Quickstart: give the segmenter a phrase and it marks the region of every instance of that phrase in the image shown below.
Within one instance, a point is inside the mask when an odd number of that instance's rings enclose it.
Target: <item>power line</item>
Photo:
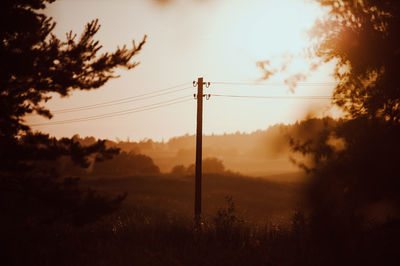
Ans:
[[[173,86],[163,89],[139,95],[127,97],[95,104],[88,105],[56,110],[52,112],[55,114],[69,113],[72,112],[83,111],[111,106],[128,103],[136,101],[148,99],[177,92],[185,90],[191,88],[191,86],[178,89],[174,90],[173,89],[180,87],[188,83],[188,82]],[[286,86],[289,84],[281,83],[257,83],[235,82],[223,82],[217,81],[212,84],[236,85],[257,86]],[[299,86],[327,86],[334,85],[337,83],[331,82],[303,82],[296,84]]]
[[[187,101],[192,99],[178,100],[183,98],[184,97],[180,97],[175,99],[154,104],[143,106],[136,108],[116,112],[93,116],[67,120],[57,121],[45,123],[30,125],[33,126],[54,125],[64,124],[76,122],[81,122],[100,119],[113,117],[130,114],[143,111],[155,109]],[[186,99],[189,96],[185,96]]]
[[[288,84],[280,82],[257,83],[245,82],[233,82],[217,81],[213,81],[215,82],[211,82],[211,84],[234,85],[245,86],[288,86],[291,84]],[[335,82],[298,82],[294,84],[297,86],[328,86],[337,85],[337,83]]]
[[[96,104],[91,106],[79,107],[67,110],[67,109],[63,111],[55,111],[52,113],[58,114],[82,111],[100,108],[118,105],[147,99],[169,94],[180,91],[186,90],[193,87],[185,87],[176,90],[159,93],[155,95],[147,96],[144,97],[134,96],[135,98],[130,99],[126,100],[122,100],[118,102],[105,104]]]
[[[119,99],[94,104],[71,108],[61,109],[53,111],[56,114],[67,113],[81,111],[112,106],[142,100],[148,99],[181,91],[191,88],[191,87],[178,88],[188,84],[188,82],[181,84],[139,95],[121,98]],[[187,96],[183,96],[169,100],[147,105],[119,111],[97,115],[71,119],[51,122],[34,124],[30,125],[33,127],[37,126],[56,125],[94,120],[130,114],[159,108],[176,104],[183,102],[188,101]],[[271,99],[304,99],[327,100],[335,99],[330,96],[266,96],[244,95],[222,94],[207,94],[206,96],[226,97],[237,98]],[[286,86],[289,84],[281,83],[257,83],[235,82],[229,82],[217,81],[211,83],[216,84],[252,86]],[[335,85],[338,83],[332,82],[299,82],[297,86],[328,86]]]
[[[238,95],[218,94],[208,94],[211,96],[222,97],[241,98],[249,98],[268,99],[308,99],[325,100],[329,100],[334,99],[334,97],[328,96],[262,96],[242,95]]]
[[[33,127],[38,126],[43,126],[58,125],[71,123],[88,121],[100,119],[113,117],[131,114],[144,111],[151,110],[176,104],[182,103],[193,99],[191,95],[189,99],[188,97],[190,96],[184,96],[173,99],[157,103],[129,109],[115,112],[92,116],[73,119],[57,121],[52,122],[33,124],[29,126]]]
[[[186,84],[188,84],[188,82],[180,84],[174,86],[159,90],[139,95],[121,98],[120,99],[103,102],[100,103],[83,106],[71,108],[61,109],[53,111],[53,113],[57,114],[88,110],[98,108],[106,107],[121,104],[127,103],[135,101],[147,99],[180,91],[191,88],[192,87],[187,87],[178,89],[176,90],[171,90],[180,87]]]

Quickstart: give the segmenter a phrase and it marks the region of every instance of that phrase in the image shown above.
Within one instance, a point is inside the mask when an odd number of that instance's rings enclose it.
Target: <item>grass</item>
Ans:
[[[3,265],[175,265],[321,265],[396,265],[399,257],[399,245],[396,241],[400,235],[399,226],[375,228],[364,232],[361,238],[350,249],[346,243],[322,243],[312,235],[310,226],[299,211],[286,226],[270,223],[259,225],[250,224],[236,214],[233,203],[228,200],[227,206],[218,210],[212,219],[204,220],[200,228],[194,227],[191,219],[170,215],[141,207],[133,207],[121,211],[93,224],[78,228],[60,225],[23,232],[23,235],[14,235],[9,239],[8,258]]]
[[[232,196],[235,202],[237,211],[250,222],[264,223],[266,219],[276,222],[286,221],[291,217],[293,210],[302,203],[302,191],[305,183],[297,182],[277,182],[270,179],[262,178],[250,178],[232,174],[227,175],[209,174],[203,175],[202,195],[203,215],[208,217],[216,213],[219,207],[224,205],[226,196]],[[84,185],[86,185],[103,192],[115,195],[127,192],[128,196],[124,203],[124,207],[140,205],[150,209],[157,209],[172,215],[185,216],[189,217],[193,214],[194,196],[194,176],[189,176],[178,178],[166,175],[158,176],[134,177],[128,177],[115,179],[101,179],[84,181]]]
[[[11,231],[6,228],[1,228],[2,242],[8,244],[2,248],[2,265],[179,265],[298,265],[397,265],[400,258],[400,246],[398,242],[400,235],[400,223],[387,224],[347,234],[337,241],[330,241],[331,232],[324,232],[320,235],[315,235],[313,226],[301,211],[294,211],[293,204],[301,190],[301,184],[279,183],[258,179],[247,179],[237,176],[233,177],[210,175],[204,179],[205,198],[210,200],[209,204],[215,199],[221,199],[212,208],[208,205],[207,213],[204,217],[200,228],[194,226],[191,213],[192,203],[193,183],[190,178],[176,179],[163,176],[155,177],[132,177],[112,180],[108,179],[85,181],[85,186],[89,184],[110,194],[127,191],[132,195],[119,211],[95,223],[81,227],[72,227],[62,223],[40,228],[22,228],[18,231]],[[273,217],[273,213],[283,206],[292,214],[283,221],[275,221],[264,216]],[[249,219],[246,215],[260,211],[261,202],[265,204],[264,215],[259,215],[262,219]],[[249,208],[247,212],[241,211],[242,206]],[[228,190],[233,197],[224,195]]]

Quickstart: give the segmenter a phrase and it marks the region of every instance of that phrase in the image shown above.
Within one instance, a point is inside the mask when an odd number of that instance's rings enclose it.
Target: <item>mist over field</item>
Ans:
[[[293,162],[293,158],[300,157],[290,149],[290,139],[309,138],[323,129],[325,122],[321,119],[311,119],[306,123],[299,123],[288,125],[281,124],[272,126],[265,130],[261,130],[251,133],[239,133],[219,135],[203,135],[203,159],[206,160],[203,171],[214,173],[222,173],[226,171],[248,176],[266,178],[278,175],[282,176],[280,181],[285,180],[284,174],[300,173],[301,169]],[[119,148],[123,154],[129,154],[138,158],[130,158],[131,164],[136,161],[140,162],[139,154],[148,156],[158,168],[161,173],[174,173],[179,175],[194,174],[195,149],[195,136],[190,135],[175,137],[165,142],[157,142],[149,139],[138,142],[133,142],[120,140],[114,141],[106,140],[107,147]],[[96,138],[90,137],[80,138],[78,134],[73,137],[84,145],[90,145],[96,142]],[[128,171],[128,165],[119,164],[114,167],[123,175],[136,174]],[[147,172],[151,174],[158,172],[149,168]],[[109,161],[110,167],[113,161]],[[143,161],[143,166],[147,163]]]

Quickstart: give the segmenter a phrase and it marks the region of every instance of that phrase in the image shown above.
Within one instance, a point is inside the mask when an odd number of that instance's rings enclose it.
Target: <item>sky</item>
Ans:
[[[241,96],[328,96],[332,94],[334,80],[331,74],[334,66],[332,62],[321,65],[316,71],[307,71],[314,60],[302,56],[303,52],[311,44],[306,31],[311,28],[316,19],[323,16],[323,11],[314,1],[298,0],[93,0],[59,0],[45,8],[45,13],[56,21],[55,35],[64,40],[66,32],[71,30],[79,35],[88,21],[98,18],[101,28],[95,37],[103,46],[99,53],[115,50],[116,46],[132,46],[132,40],[139,42],[145,34],[149,37],[141,52],[134,60],[141,63],[133,70],[118,70],[119,78],[110,81],[100,89],[89,91],[76,91],[66,98],[61,98],[56,95],[45,105],[55,114],[51,121],[34,115],[26,119],[33,129],[58,137],[70,137],[76,134],[101,138],[137,141],[150,138],[157,141],[166,140],[172,137],[196,133],[196,101],[193,96],[197,89],[191,83],[199,77],[212,84],[203,93],[212,94]],[[218,134],[238,132],[251,132],[278,123],[291,123],[305,118],[308,114],[321,115],[335,115],[329,100],[246,98],[211,96],[209,100],[204,100],[203,134]],[[298,73],[306,74],[295,89],[284,83]],[[257,62],[267,62],[277,72],[266,79],[265,73]],[[85,117],[81,122],[68,123],[64,121]],[[144,94],[148,95],[144,98],[132,98]],[[91,119],[100,115],[106,117],[101,119]],[[97,105],[96,108],[79,108]],[[112,101],[108,104],[96,105]]]

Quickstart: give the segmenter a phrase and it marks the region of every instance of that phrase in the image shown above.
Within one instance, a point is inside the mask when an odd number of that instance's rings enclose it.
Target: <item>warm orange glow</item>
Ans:
[[[315,3],[309,3],[302,0],[263,1],[259,0],[245,1],[170,1],[158,6],[155,1],[98,1],[95,5],[90,1],[59,1],[49,6],[48,13],[57,21],[56,34],[62,38],[66,32],[71,29],[78,33],[82,31],[84,24],[94,18],[99,18],[102,27],[97,37],[104,46],[104,50],[113,50],[117,45],[130,44],[132,39],[139,40],[147,33],[149,37],[142,53],[136,59],[141,61],[141,65],[131,71],[120,71],[121,77],[111,81],[100,90],[88,92],[75,92],[72,97],[61,99],[55,98],[48,103],[51,110],[55,110],[87,105],[138,95],[186,82],[189,87],[191,82],[201,76],[207,81],[258,82],[265,75],[257,65],[258,61],[270,60],[270,67],[277,71],[267,82],[283,83],[288,77],[308,69],[309,61],[301,56],[303,49],[309,45],[305,31],[310,28],[315,20],[322,12]],[[82,136],[91,136],[114,139],[118,137],[124,139],[129,137],[133,140],[151,138],[159,140],[195,132],[195,101],[144,112],[104,119],[52,126],[41,126],[36,129],[58,136],[71,136],[77,132]],[[289,123],[303,118],[310,109],[327,110],[330,101],[313,101],[233,99],[212,98],[205,103],[204,116],[204,130],[205,134],[242,131],[250,132],[275,123]],[[194,93],[194,87],[177,93],[156,98],[93,109],[72,113],[56,114],[52,121],[59,121],[121,111],[151,104]],[[293,95],[288,86],[269,86],[265,87],[231,86],[212,84],[207,93],[225,93],[243,95]],[[330,95],[333,86],[298,86],[294,95]],[[328,64],[302,81],[313,82],[329,82],[333,80],[329,75],[333,66]],[[44,119],[35,117],[30,119],[31,123],[48,122]]]

